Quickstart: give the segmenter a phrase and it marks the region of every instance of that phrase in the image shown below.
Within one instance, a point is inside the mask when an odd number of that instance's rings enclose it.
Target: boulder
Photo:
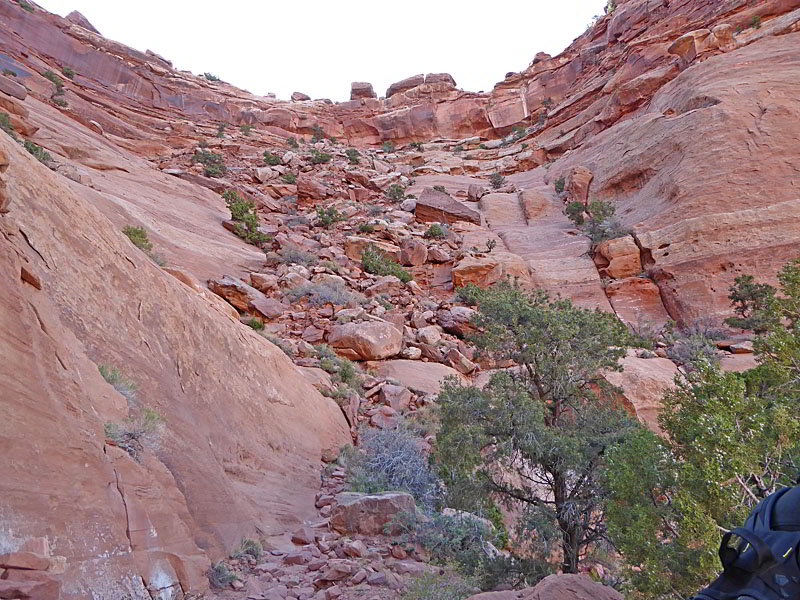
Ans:
[[[457,306],[449,309],[444,309],[437,311],[436,316],[437,322],[446,332],[459,337],[463,337],[467,334],[475,331],[472,321],[477,312],[473,309],[466,307]]]
[[[218,279],[211,279],[208,283],[210,290],[223,298],[240,311],[252,314],[260,315],[269,319],[277,318],[289,308],[278,300],[268,297],[253,287],[234,277],[225,276]]]
[[[27,95],[27,89],[22,85],[5,76],[0,75],[0,92],[18,99],[24,101]]]
[[[368,494],[352,492],[339,493],[336,497],[337,504],[333,508],[330,519],[330,525],[336,531],[343,534],[378,535],[386,533],[385,528],[399,513],[413,513],[416,509],[414,498],[408,493],[390,491],[376,494]]]
[[[427,263],[428,253],[427,245],[423,241],[411,237],[407,237],[401,241],[401,254],[400,261],[402,265],[409,266],[419,266]]]
[[[296,102],[303,101],[307,101],[312,99],[305,93],[294,91],[291,96],[291,100]]]
[[[580,574],[554,574],[546,577],[531,589],[529,593],[522,592],[520,600],[623,600],[623,595],[612,588],[594,581],[588,575]]]
[[[328,336],[328,344],[336,350],[353,357],[358,360],[378,360],[388,358],[399,354],[402,349],[402,333],[393,324],[383,321],[374,322],[350,323],[335,325]]]
[[[513,253],[496,251],[485,255],[468,255],[461,259],[452,269],[452,279],[454,287],[462,287],[470,283],[483,287],[487,287],[507,277],[518,279],[520,285],[527,286],[531,284],[530,272],[527,264],[523,258]]]
[[[371,83],[365,82],[351,82],[351,91],[350,100],[356,100],[364,98],[378,98]]]
[[[591,170],[584,166],[575,166],[570,172],[567,178],[566,187],[567,194],[570,201],[578,201],[586,204],[588,200],[590,186],[594,176]]]
[[[394,95],[408,90],[423,84],[425,82],[425,78],[423,74],[419,74],[391,84],[386,93],[386,98],[389,98]]]
[[[381,388],[379,395],[380,401],[384,404],[389,406],[396,411],[401,412],[405,411],[408,407],[412,398],[412,393],[406,387],[390,384],[384,384]]]
[[[368,368],[375,371],[379,375],[386,378],[395,380],[402,385],[419,394],[438,394],[444,379],[448,377],[453,377],[462,382],[466,383],[466,378],[456,370],[446,365],[433,362],[424,362],[416,360],[397,359],[387,361],[367,364]]]
[[[365,290],[366,296],[387,295],[391,296],[399,294],[404,285],[400,279],[395,276],[390,275],[381,277],[372,285]]]
[[[477,202],[488,192],[484,187],[477,184],[470,184],[468,188],[467,195],[467,200],[471,202]]]
[[[298,197],[302,199],[308,199],[317,200],[326,198],[330,193],[327,187],[321,182],[308,174],[302,173],[296,179],[297,191]]]
[[[448,85],[452,87],[456,87],[456,83],[454,79],[451,74],[447,73],[430,73],[425,76],[425,83],[428,84],[436,84],[436,83]]]
[[[436,222],[449,224],[458,221],[466,221],[477,225],[481,225],[481,216],[479,212],[456,200],[448,194],[431,188],[426,188],[417,200],[415,214],[417,221],[424,222]]]
[[[69,22],[79,26],[98,35],[102,35],[100,33],[83,14],[76,10],[72,10],[65,18]]]
[[[636,276],[643,270],[640,258],[640,251],[632,236],[627,235],[622,237],[604,241],[598,244],[595,251],[595,261],[601,274],[615,279]]]
[[[345,240],[344,249],[347,257],[357,261],[361,261],[361,256],[364,249],[367,245],[372,245],[379,250],[394,260],[399,261],[401,256],[401,249],[396,245],[389,243],[358,236],[348,236]]]

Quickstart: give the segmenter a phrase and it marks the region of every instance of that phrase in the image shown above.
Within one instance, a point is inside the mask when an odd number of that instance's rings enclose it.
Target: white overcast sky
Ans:
[[[221,0],[36,0],[45,9],[63,16],[78,9],[106,37],[143,51],[149,49],[172,61],[175,67],[197,73],[210,72],[230,83],[260,95],[273,92],[285,100],[296,90],[317,98],[349,100],[350,81],[370,81],[380,97],[391,83],[418,73],[450,72],[461,89],[487,92],[510,71],[523,70],[540,50],[556,55],[584,31],[594,15],[602,14],[607,0],[393,0]]]

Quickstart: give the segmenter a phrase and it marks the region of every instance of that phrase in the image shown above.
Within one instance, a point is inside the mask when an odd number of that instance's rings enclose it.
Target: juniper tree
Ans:
[[[638,425],[604,391],[611,391],[601,372],[621,370],[619,361],[634,340],[626,327],[611,314],[576,307],[568,300],[551,300],[545,292],[527,293],[511,283],[501,283],[485,291],[473,286],[464,293],[477,303],[475,344],[498,360],[512,362],[518,368],[495,374],[483,389],[448,382],[439,396],[441,430],[437,436],[435,457],[448,488],[449,502],[457,508],[472,509],[479,499],[497,498],[523,509],[517,526],[519,533],[536,536],[532,546],[543,559],[552,555],[551,543],[556,543],[563,557],[562,570],[574,574],[590,546],[605,539],[604,504],[600,475],[607,449],[623,441]]]

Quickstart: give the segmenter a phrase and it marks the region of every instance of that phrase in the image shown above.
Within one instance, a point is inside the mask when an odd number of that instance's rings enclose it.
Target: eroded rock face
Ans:
[[[0,277],[4,292],[0,298],[0,378],[5,382],[0,400],[5,415],[0,432],[7,462],[0,484],[3,548],[13,551],[31,537],[50,536],[54,553],[65,557],[62,598],[143,596],[145,586],[203,591],[209,559],[224,555],[255,527],[278,533],[314,512],[321,455],[349,441],[347,426],[338,407],[311,387],[282,352],[223,313],[205,297],[152,263],[64,178],[43,166],[3,134],[0,147],[10,158],[5,176],[12,201],[7,214],[0,216]],[[164,415],[167,429],[157,456],[148,453],[140,464],[125,452],[105,443],[104,424],[122,421],[129,415],[126,399],[101,379],[97,364],[115,365],[139,385],[138,401]],[[41,290],[22,279],[21,272],[34,274]],[[280,430],[262,427],[267,422],[282,423]],[[294,497],[292,507],[282,500]]]

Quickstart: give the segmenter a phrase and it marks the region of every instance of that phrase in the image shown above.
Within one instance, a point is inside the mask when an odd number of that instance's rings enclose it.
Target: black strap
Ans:
[[[756,553],[757,557],[757,563],[754,572],[759,571],[763,566],[774,562],[775,558],[770,548],[761,538],[751,531],[741,528],[736,528],[724,534],[719,551],[719,556],[725,570],[728,570],[739,556],[739,552],[734,555],[726,550],[729,549],[728,543],[732,535],[736,535],[746,541],[753,549]]]

